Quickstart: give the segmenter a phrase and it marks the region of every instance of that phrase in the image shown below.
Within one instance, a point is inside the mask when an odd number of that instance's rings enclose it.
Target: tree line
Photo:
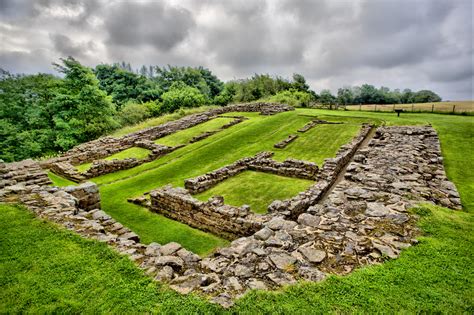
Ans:
[[[436,94],[430,91],[413,92],[409,90],[390,90],[384,87],[377,89],[369,84],[358,87],[345,87],[338,90],[337,95],[332,95],[330,91],[324,89],[319,95],[310,89],[303,75],[295,74],[290,79],[264,74],[256,74],[249,78],[224,82],[205,67],[143,66],[137,70],[132,69],[129,63],[101,64],[91,68],[82,65],[72,57],[68,57],[53,65],[62,76],[47,74],[24,75],[12,74],[0,69],[0,159],[10,161],[55,154],[69,149],[76,145],[99,137],[125,125],[137,123],[147,118],[173,112],[185,108],[212,105],[224,106],[230,103],[247,102],[262,100],[272,102],[286,103],[295,106],[309,106],[314,103],[331,104],[407,103],[442,100]]]

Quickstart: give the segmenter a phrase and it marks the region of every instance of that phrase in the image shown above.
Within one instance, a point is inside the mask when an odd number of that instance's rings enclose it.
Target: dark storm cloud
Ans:
[[[130,46],[151,45],[160,50],[168,51],[185,39],[190,28],[194,26],[194,22],[193,17],[188,10],[169,6],[162,2],[118,2],[110,11],[105,20],[105,27],[108,33],[108,40],[109,45]]]
[[[50,34],[50,37],[53,43],[55,50],[64,56],[69,56],[81,58],[89,52],[91,52],[95,49],[95,45],[93,41],[76,43],[67,36],[62,34]]]
[[[42,0],[36,1],[0,0],[0,65],[13,71],[30,72],[51,68],[50,63],[68,55],[78,56],[83,63],[91,66],[102,62],[129,61],[136,66],[143,64],[157,64],[202,65],[208,67],[223,79],[244,77],[263,72],[289,77],[295,72],[302,73],[317,92],[326,87],[334,90],[339,86],[366,83],[383,86],[418,89],[429,88],[438,91],[447,99],[472,99],[473,61],[472,0],[368,0],[364,1],[264,0],[247,1],[189,0],[178,1],[124,0],[111,1],[99,0]]]

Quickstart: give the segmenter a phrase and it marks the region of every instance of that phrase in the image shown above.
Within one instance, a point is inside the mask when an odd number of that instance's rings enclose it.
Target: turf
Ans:
[[[224,125],[234,120],[233,118],[221,118],[219,117],[197,125],[187,129],[182,130],[164,137],[156,140],[155,143],[170,146],[175,146],[188,144],[193,137],[200,135],[205,132],[216,131]]]
[[[178,119],[186,115],[190,115],[191,114],[204,112],[215,108],[219,108],[219,106],[204,106],[196,108],[183,109],[171,114],[168,114],[157,117],[151,118],[139,123],[132,125],[123,127],[114,131],[111,136],[115,137],[119,137],[135,132],[139,131],[143,129],[152,127],[171,121]]]
[[[408,114],[398,118],[393,114],[312,110],[297,110],[300,114],[323,115],[337,119],[371,119],[391,124],[424,124],[430,122],[439,132],[448,177],[458,186],[465,210],[455,211],[433,206],[426,206],[413,211],[423,216],[419,224],[424,233],[418,245],[403,251],[399,259],[382,264],[361,269],[345,277],[331,277],[320,284],[302,283],[278,292],[254,292],[244,297],[229,311],[234,314],[287,313],[427,313],[472,314],[474,309],[473,268],[474,260],[472,248],[473,238],[474,186],[474,165],[472,139],[474,135],[474,122],[472,117],[423,114]],[[128,313],[151,312],[174,313],[219,313],[224,311],[193,296],[181,296],[152,284],[127,260],[114,254],[102,244],[85,240],[33,218],[24,210],[2,206],[0,213],[0,313],[30,312],[35,313],[53,312],[60,313]],[[157,177],[161,183],[168,174],[176,182],[182,184],[181,177],[175,175],[186,163],[157,172],[159,162],[155,161],[154,167],[142,165],[144,172],[138,180],[123,180],[100,187],[109,197],[103,199],[113,213],[111,199],[122,200],[126,195],[136,193],[153,185],[139,181]],[[236,125],[232,133],[250,137],[241,154],[248,155],[252,150],[252,141],[264,138],[261,134],[252,139],[252,131],[247,134],[242,130],[254,128],[255,121],[245,121],[245,129]],[[161,167],[172,164],[189,154],[196,154],[203,145],[210,146],[208,138],[195,146],[183,148],[181,152],[161,163]],[[226,151],[221,151],[223,157],[196,163],[198,170],[184,169],[185,174],[198,173],[226,162]],[[286,125],[289,119],[277,120],[271,127]],[[97,181],[105,183],[121,178],[104,177]],[[285,126],[283,133],[274,137],[279,138],[294,128]],[[129,190],[122,196],[114,196],[123,188]],[[130,212],[142,210],[138,209],[128,208]],[[121,214],[121,210],[114,212],[114,216]],[[217,142],[226,142],[225,137]],[[132,189],[139,184],[140,188]]]
[[[147,149],[138,147],[131,147],[133,148],[126,149],[124,150],[111,155],[103,159],[104,160],[115,160],[113,159],[121,160],[129,158],[143,159],[147,157],[150,153],[151,151]],[[85,172],[91,167],[92,163],[85,163],[74,167],[80,172]]]
[[[307,189],[314,182],[307,180],[285,177],[261,172],[249,171],[245,171],[220,183],[208,190],[195,196],[197,198],[203,201],[207,201],[210,197],[218,195],[223,196],[226,204],[237,206],[241,206],[245,204],[250,206],[252,211],[262,214],[267,212],[268,205],[274,200],[282,200],[290,198]]]
[[[124,314],[148,313],[175,309],[185,313],[190,309],[214,310],[218,308],[192,297],[182,297],[177,294],[164,289],[145,275],[127,258],[119,255],[102,243],[86,240],[71,232],[35,218],[29,211],[23,208],[0,204],[0,288],[0,314],[25,313],[41,314],[48,313],[94,313],[113,313]],[[169,302],[178,304],[170,306]]]
[[[48,171],[48,176],[51,180],[53,183],[52,185],[54,186],[61,187],[73,185],[77,185],[78,184],[74,182],[64,178],[55,174],[50,171]]]
[[[202,255],[206,255],[216,248],[223,246],[228,242],[214,236],[189,227],[180,223],[150,212],[145,209],[127,202],[127,198],[137,196],[170,183],[175,186],[183,186],[185,179],[195,177],[229,164],[240,158],[253,155],[264,150],[272,150],[274,144],[301,127],[315,117],[300,116],[297,111],[271,116],[263,116],[256,113],[244,113],[250,119],[203,140],[188,145],[152,162],[144,164],[132,169],[120,171],[95,178],[93,181],[99,184],[102,200],[102,208],[117,220],[131,229],[140,236],[145,243],[156,242],[163,244],[173,241],[181,243],[184,247]],[[266,191],[262,189],[257,190],[265,196]],[[333,156],[339,147],[333,147]],[[273,197],[268,195],[264,198],[269,199]],[[247,201],[241,200],[242,205]]]

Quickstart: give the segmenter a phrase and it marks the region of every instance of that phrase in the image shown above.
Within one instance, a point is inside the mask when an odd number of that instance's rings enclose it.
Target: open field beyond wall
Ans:
[[[474,113],[474,101],[458,101],[456,102],[437,102],[431,103],[397,104],[387,104],[381,105],[377,104],[355,105],[347,105],[346,109],[353,111],[385,111],[392,112],[396,109],[402,109],[409,112],[427,112],[450,113],[454,113],[458,114],[465,113]]]
[[[251,119],[201,141],[178,150],[163,158],[134,168],[94,179],[100,185],[104,210],[142,236],[145,243],[163,232],[161,243],[180,237],[185,246],[194,246],[204,253],[222,241],[208,234],[186,227],[173,229],[175,222],[155,215],[153,220],[145,209],[125,203],[126,198],[160,186],[168,182],[181,187],[185,178],[196,176],[262,150],[272,150],[272,145],[296,130],[311,118],[299,115],[317,115],[321,118],[358,123],[363,120],[395,125],[432,124],[439,134],[448,177],[456,184],[461,195],[465,211],[454,212],[440,207],[428,206],[413,210],[422,216],[420,223],[425,235],[419,238],[420,244],[404,251],[400,258],[380,265],[364,268],[345,277],[333,276],[321,283],[302,283],[278,292],[254,292],[239,300],[231,312],[241,313],[390,312],[396,311],[415,312],[469,313],[474,310],[473,257],[474,168],[473,149],[474,117],[427,114],[406,114],[399,118],[393,113],[351,112],[303,109],[290,113],[285,113],[270,117],[247,114]],[[194,296],[182,296],[152,282],[126,259],[114,253],[103,244],[83,240],[77,236],[34,218],[27,211],[9,206],[1,206],[0,234],[0,312],[182,312],[224,312],[220,308]],[[202,244],[194,241],[202,236]]]

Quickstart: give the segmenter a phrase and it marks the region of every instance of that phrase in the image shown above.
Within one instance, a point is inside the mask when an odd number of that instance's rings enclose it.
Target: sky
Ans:
[[[473,100],[474,59],[473,38],[473,0],[368,0],[364,1],[322,0],[255,0],[251,1],[185,0],[140,1],[124,0],[0,0],[0,67],[14,73],[55,72],[52,63],[63,57],[72,56],[87,66],[120,61],[127,61],[137,68],[143,65],[205,66],[223,80],[245,78],[259,72],[291,78],[292,73],[302,73],[316,93],[326,88],[336,92],[338,87],[367,84],[392,88],[429,89],[435,91],[445,100]]]

